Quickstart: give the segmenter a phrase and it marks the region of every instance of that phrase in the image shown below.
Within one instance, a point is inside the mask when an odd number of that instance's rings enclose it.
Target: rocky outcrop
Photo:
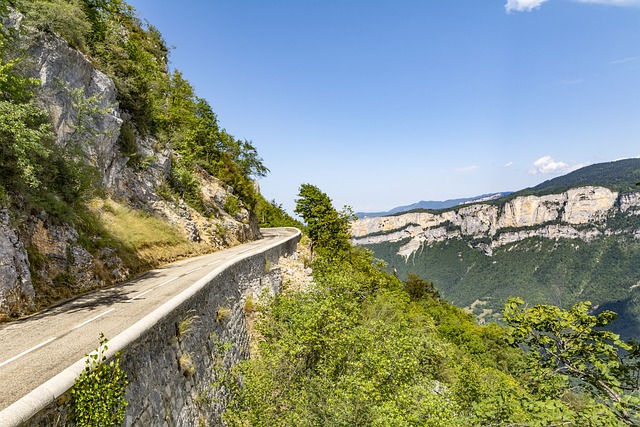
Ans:
[[[12,226],[8,210],[1,208],[0,213],[0,320],[3,316],[19,316],[32,309],[33,310],[35,293],[33,288],[29,266],[29,260],[23,243],[18,237],[16,229]]]
[[[501,205],[478,203],[439,213],[415,212],[395,216],[358,219],[352,223],[352,235],[356,244],[373,244],[411,239],[397,252],[407,258],[423,245],[453,239],[482,240],[491,242],[473,245],[491,256],[493,248],[533,237],[552,239],[579,239],[588,241],[613,231],[606,229],[606,220],[616,215],[640,215],[640,193],[619,194],[603,187],[585,186],[571,189],[563,193],[540,196],[520,196]],[[632,235],[637,234],[638,230],[631,230]]]
[[[42,88],[42,99],[50,114],[57,143],[62,146],[77,144],[89,162],[98,168],[103,185],[110,187],[115,185],[116,176],[121,172],[128,160],[118,152],[117,142],[123,121],[117,104],[115,84],[105,74],[94,68],[90,61],[81,53],[71,47],[63,40],[51,34],[37,32],[29,36],[27,53],[33,58],[33,75],[40,80]]]
[[[225,208],[228,197],[233,197],[233,190],[204,171],[197,173],[204,201],[211,208],[203,216],[174,195],[160,195],[162,187],[166,189],[172,166],[172,152],[152,137],[141,137],[129,128],[126,134],[136,154],[123,152],[119,138],[128,116],[119,109],[115,84],[108,76],[94,67],[90,59],[53,34],[26,29],[20,32],[20,40],[28,58],[24,61],[29,74],[41,82],[40,104],[49,112],[56,145],[78,153],[82,161],[96,168],[99,182],[107,195],[176,226],[188,240],[202,245],[202,253],[260,238],[257,221],[241,203],[232,216]],[[72,226],[54,220],[44,212],[22,214],[18,226],[12,228],[6,211],[0,215],[0,317],[19,315],[34,309],[34,294],[43,289],[64,288],[63,296],[127,279],[130,272],[110,248],[90,249]],[[6,27],[20,27],[22,19],[20,13],[12,12],[1,23]],[[30,262],[25,248],[38,256]],[[33,278],[40,284],[34,291]],[[132,163],[130,155],[135,155],[136,161]]]

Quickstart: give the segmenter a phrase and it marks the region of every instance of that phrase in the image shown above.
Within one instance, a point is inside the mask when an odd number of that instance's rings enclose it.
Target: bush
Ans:
[[[122,424],[124,420],[125,410],[127,403],[125,399],[125,390],[128,384],[127,376],[120,367],[119,355],[116,355],[115,359],[107,363],[104,353],[108,348],[106,344],[108,340],[100,333],[100,346],[95,352],[87,356],[85,371],[78,377],[71,391],[71,395],[73,400],[74,418],[77,427],[109,427]]]

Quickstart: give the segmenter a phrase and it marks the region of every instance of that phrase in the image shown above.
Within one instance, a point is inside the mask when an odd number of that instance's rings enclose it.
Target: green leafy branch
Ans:
[[[119,426],[124,420],[126,406],[125,391],[128,384],[127,376],[120,366],[119,352],[109,363],[105,354],[108,348],[106,344],[108,341],[101,332],[100,337],[100,345],[98,349],[87,356],[85,370],[77,379],[71,391],[73,401],[74,417],[77,427],[96,427]]]
[[[544,377],[563,376],[568,383],[576,384],[610,409],[620,421],[628,425],[636,425],[639,420],[640,398],[624,385],[631,383],[623,377],[632,374],[622,359],[622,352],[632,350],[632,346],[622,341],[618,335],[603,328],[617,318],[614,312],[604,311],[596,316],[588,314],[590,302],[581,302],[566,310],[551,305],[538,305],[525,309],[523,299],[509,299],[505,308],[504,319],[511,327],[511,345],[523,345],[529,349],[530,368],[534,370],[541,370]]]

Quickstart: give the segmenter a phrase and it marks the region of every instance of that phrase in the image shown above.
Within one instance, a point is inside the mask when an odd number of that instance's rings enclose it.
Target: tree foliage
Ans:
[[[516,345],[523,344],[529,349],[529,369],[537,374],[534,378],[540,383],[537,387],[547,387],[547,383],[551,383],[560,389],[577,388],[590,395],[607,407],[619,419],[627,425],[637,425],[640,421],[640,399],[637,393],[637,387],[627,387],[634,382],[624,377],[630,374],[623,362],[623,352],[633,349],[630,345],[620,340],[619,336],[610,331],[603,329],[615,319],[615,312],[604,311],[596,316],[588,314],[589,302],[579,303],[567,310],[547,305],[539,305],[529,308],[523,308],[524,301],[517,299],[510,299],[505,308],[505,320],[511,327],[512,344]]]
[[[301,184],[294,212],[300,215],[306,223],[306,229],[312,244],[312,249],[328,257],[334,257],[338,256],[351,249],[350,238],[350,222],[353,218],[353,213],[347,206],[341,211],[337,211],[333,206],[330,198],[316,186],[309,184]]]
[[[276,200],[268,201],[260,195],[258,195],[258,200],[256,208],[256,213],[261,227],[294,227],[304,231],[303,224],[289,215],[283,207],[282,204],[278,204]]]
[[[385,272],[381,263],[374,260],[370,252],[359,248],[344,252],[341,257],[321,257],[313,263],[315,284],[309,289],[284,292],[262,308],[263,317],[258,327],[261,339],[257,353],[237,368],[236,379],[230,386],[235,393],[225,415],[229,426],[391,426],[546,427],[550,426],[611,427],[625,425],[607,396],[590,392],[561,373],[547,371],[516,345],[518,334],[494,324],[483,326],[475,323],[472,316],[442,300],[430,283],[415,275],[402,284],[397,277]],[[608,348],[596,345],[583,349],[593,360],[608,360]],[[313,190],[313,200],[326,204],[327,198]],[[612,375],[618,375],[618,369],[610,369]],[[606,340],[614,337],[597,334]],[[512,315],[507,306],[507,317]]]

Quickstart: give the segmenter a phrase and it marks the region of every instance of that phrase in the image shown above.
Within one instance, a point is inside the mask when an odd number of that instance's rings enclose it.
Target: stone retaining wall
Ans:
[[[249,356],[249,339],[245,318],[245,304],[248,296],[256,297],[263,292],[278,293],[281,285],[281,271],[276,266],[280,257],[293,254],[300,237],[296,235],[288,241],[235,263],[210,279],[182,301],[168,307],[163,306],[150,315],[149,327],[136,332],[133,338],[122,337],[127,331],[108,343],[110,353],[121,351],[121,366],[128,376],[130,383],[127,389],[126,398],[129,404],[126,411],[125,426],[221,426],[221,415],[228,397],[227,389],[219,383],[225,370]],[[22,426],[73,426],[71,409],[67,392],[29,420]]]

